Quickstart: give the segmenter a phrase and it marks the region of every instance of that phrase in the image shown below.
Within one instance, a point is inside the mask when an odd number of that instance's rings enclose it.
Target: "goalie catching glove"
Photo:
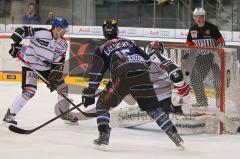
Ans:
[[[190,87],[188,83],[184,81],[180,81],[182,82],[174,83],[173,82],[172,97],[171,96],[172,103],[175,107],[176,106],[182,105],[187,103],[190,97],[189,93],[190,91]]]

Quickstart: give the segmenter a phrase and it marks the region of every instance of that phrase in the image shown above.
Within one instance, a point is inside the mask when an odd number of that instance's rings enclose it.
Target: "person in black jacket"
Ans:
[[[191,72],[190,77],[191,85],[196,96],[196,99],[197,103],[192,105],[194,106],[192,107],[198,108],[202,108],[207,111],[208,105],[208,100],[206,95],[204,91],[204,86],[203,82],[210,70],[212,70],[213,75],[214,79],[214,86],[216,93],[216,105],[219,106],[220,86],[220,70],[218,65],[214,60],[214,56],[213,51],[210,51],[210,49],[201,49],[203,50],[197,49],[200,50],[196,56],[195,63]],[[223,38],[221,34],[216,26],[210,23],[205,20],[205,10],[202,8],[196,8],[193,13],[193,17],[196,23],[196,24],[192,26],[189,30],[186,43],[188,46],[205,47],[220,48],[224,47],[225,43]]]

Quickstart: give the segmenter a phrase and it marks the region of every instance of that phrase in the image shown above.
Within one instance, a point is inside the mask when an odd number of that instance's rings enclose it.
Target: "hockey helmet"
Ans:
[[[206,14],[206,13],[204,8],[196,8],[193,12],[193,19],[196,19],[196,16],[204,16],[204,19]]]
[[[164,52],[164,48],[162,43],[158,41],[152,41],[154,42],[150,42],[150,43],[147,47],[146,52],[149,54],[158,53],[162,54]]]
[[[61,17],[54,17],[54,19],[52,21],[52,28],[60,27],[63,28],[67,28],[68,27],[68,23],[67,20]]]
[[[110,39],[114,38],[118,36],[118,30],[117,21],[113,19],[111,20],[105,20],[102,26],[103,28],[103,34],[106,39]]]

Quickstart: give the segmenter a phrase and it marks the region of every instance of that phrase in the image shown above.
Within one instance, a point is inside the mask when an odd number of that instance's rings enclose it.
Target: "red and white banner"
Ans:
[[[144,37],[148,37],[161,38],[175,38],[175,29],[166,29],[158,28],[160,29],[154,28],[144,28]]]
[[[232,32],[228,31],[220,31],[220,32],[222,35],[225,41],[232,41]]]
[[[73,34],[88,35],[101,35],[103,34],[102,29],[102,27],[98,26],[73,26]]]
[[[175,34],[175,38],[180,39],[186,39],[189,31],[188,29],[176,29]]]
[[[144,36],[144,32],[143,28],[126,27],[119,27],[119,35],[121,36],[125,36],[138,37],[142,37]]]
[[[240,41],[240,32],[232,32],[232,41],[238,41],[236,42]]]

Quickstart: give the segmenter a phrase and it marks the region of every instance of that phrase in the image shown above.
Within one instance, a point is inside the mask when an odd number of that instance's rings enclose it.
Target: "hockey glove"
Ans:
[[[63,81],[61,82],[60,83],[57,87],[56,89],[57,93],[62,94],[60,93],[64,94],[68,94],[68,85]]]
[[[11,46],[11,50],[10,48],[9,53],[13,58],[17,58],[20,52],[22,45],[18,43],[12,43]]]
[[[63,83],[63,78],[62,80],[63,72],[61,70],[57,70],[53,69],[52,71],[51,69],[48,79],[50,86],[50,90],[53,91],[57,89],[57,87]]]
[[[96,89],[91,87],[89,87],[85,88],[82,92],[82,102],[84,102],[84,107],[86,107],[86,108],[90,105],[94,104],[95,102],[95,95]]]
[[[175,107],[176,106],[182,105],[187,103],[190,97],[189,92],[190,92],[190,88],[189,84],[184,81],[180,81],[182,82],[175,83],[173,84],[172,97],[171,96],[172,103]]]

